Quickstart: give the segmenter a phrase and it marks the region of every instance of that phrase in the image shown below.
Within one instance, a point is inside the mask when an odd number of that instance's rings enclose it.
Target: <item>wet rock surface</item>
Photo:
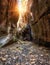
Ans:
[[[48,48],[36,45],[34,43],[26,41],[22,41],[18,42],[17,44],[17,42],[11,45],[0,49],[0,65],[50,65],[50,49]]]

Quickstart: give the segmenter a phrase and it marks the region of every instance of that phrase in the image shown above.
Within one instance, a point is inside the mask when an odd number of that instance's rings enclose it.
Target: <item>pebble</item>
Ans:
[[[2,57],[2,61],[6,61],[6,58]]]
[[[39,47],[32,45],[34,46],[30,46],[30,44],[24,44],[18,45],[18,49],[17,47],[17,43],[16,45],[14,45],[10,48],[9,46],[6,50],[5,48],[1,49],[0,50],[0,65],[4,65],[3,64],[6,65],[48,65],[46,64],[50,65],[50,52],[49,54],[50,50],[46,50],[46,49],[42,47],[39,49]],[[47,51],[49,52],[44,52],[44,50]],[[43,51],[42,52],[42,50],[43,50]],[[6,64],[4,64],[4,63],[5,63]]]

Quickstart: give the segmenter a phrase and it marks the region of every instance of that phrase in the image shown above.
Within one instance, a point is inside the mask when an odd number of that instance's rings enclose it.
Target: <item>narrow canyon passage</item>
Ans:
[[[0,0],[0,65],[50,65],[50,0]]]

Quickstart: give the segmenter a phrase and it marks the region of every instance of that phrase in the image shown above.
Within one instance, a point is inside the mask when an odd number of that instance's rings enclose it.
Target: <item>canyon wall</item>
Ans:
[[[32,30],[33,34],[33,38],[39,41],[41,40],[46,42],[50,42],[50,0],[33,0],[32,10],[31,8],[33,15],[34,19],[35,20],[30,23],[31,25]]]
[[[8,28],[9,26],[10,28],[10,24],[12,27],[14,25],[15,27],[18,20],[19,15],[17,9],[18,11],[17,6],[17,0],[0,0],[0,34],[4,33],[2,34],[9,33],[7,32]]]

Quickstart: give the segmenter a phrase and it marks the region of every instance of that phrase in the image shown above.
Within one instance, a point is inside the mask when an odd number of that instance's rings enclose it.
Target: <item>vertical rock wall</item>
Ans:
[[[4,32],[4,31],[7,32],[7,30],[10,25],[9,24],[13,25],[11,24],[14,24],[16,27],[16,24],[18,19],[18,15],[19,17],[17,10],[17,0],[0,0],[0,31],[1,33]],[[1,31],[2,31],[3,32],[1,32]],[[4,34],[5,33],[3,33],[3,34]]]
[[[50,0],[33,0],[32,10],[34,18],[34,21],[31,22],[31,26],[33,33],[33,38],[39,40],[37,41],[41,40],[46,42],[50,42],[50,3],[49,5],[50,1]]]

